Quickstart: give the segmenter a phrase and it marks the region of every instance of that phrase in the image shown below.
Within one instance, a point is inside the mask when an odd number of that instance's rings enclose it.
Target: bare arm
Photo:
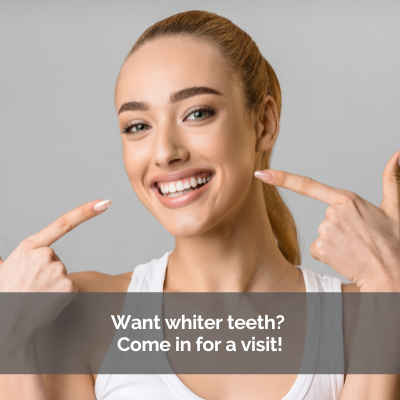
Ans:
[[[381,354],[377,353],[371,355],[371,352],[366,353],[365,349],[370,347],[370,335],[367,339],[362,325],[375,325],[381,318],[381,323],[387,323],[387,309],[388,305],[387,302],[381,305],[384,309],[379,310],[379,304],[368,304],[368,296],[365,302],[358,305],[350,298],[345,298],[344,313],[344,328],[346,364],[349,365],[350,374],[345,375],[345,383],[341,398],[345,400],[352,399],[398,399],[400,396],[400,376],[394,374],[390,375],[386,374],[352,374],[350,369],[355,368],[356,370],[360,367],[358,363],[365,363],[365,365],[371,365],[371,358],[375,358],[372,361],[379,361]],[[392,355],[400,354],[400,339],[398,342],[399,346],[396,350],[393,346],[397,341],[388,339],[387,349],[381,347],[381,343],[377,347],[377,351],[389,351]],[[361,293],[355,284],[343,284],[342,289],[343,293]],[[400,327],[397,326],[398,333],[394,332],[396,326],[394,323],[391,327],[391,335],[400,337]],[[358,321],[358,313],[365,314],[359,316],[363,324],[355,324],[354,321]],[[399,309],[398,298],[393,305],[394,309]],[[352,355],[356,360],[356,366],[351,366]],[[361,295],[358,299],[363,299]],[[378,333],[379,338],[382,333]],[[374,313],[369,312],[373,309]]]
[[[98,375],[84,374],[67,374],[63,375],[59,374],[47,374],[42,376],[43,381],[47,396],[49,400],[70,400],[74,399],[95,400],[95,380]],[[78,292],[90,293],[91,292],[99,293],[112,292],[126,292],[132,277],[132,272],[115,276],[108,275],[93,271],[73,273],[67,275],[75,282],[78,288]],[[90,352],[104,353],[104,349],[108,347],[108,343],[103,349],[96,348],[92,348]],[[87,319],[86,315],[92,311],[89,309],[80,309],[83,314],[83,319]],[[76,351],[76,348],[70,350]],[[78,354],[76,358],[80,358]]]
[[[49,246],[61,237],[83,222],[105,211],[106,207],[94,208],[99,201],[88,203],[69,212],[41,231],[24,240],[4,262],[0,259],[0,292],[50,292],[59,293],[58,301],[40,303],[40,313],[36,312],[38,305],[27,302],[14,313],[7,318],[8,325],[0,330],[1,355],[3,360],[11,360],[16,371],[28,370],[40,372],[36,347],[36,334],[53,320],[72,299],[79,289],[73,280],[67,276],[66,269],[54,252]],[[0,374],[0,398],[4,400],[27,399],[32,400],[95,399],[94,390],[94,381],[91,375],[61,375],[52,379],[48,376],[33,373],[28,375],[24,374]],[[26,328],[23,338],[19,337],[17,343],[14,339],[15,332],[7,327],[22,326]],[[35,318],[29,317],[35,314]]]
[[[43,383],[42,379],[40,375],[0,375],[0,397],[5,400],[23,399],[42,400],[48,400]]]
[[[327,209],[325,219],[319,227],[319,237],[311,246],[311,255],[316,259],[330,266],[343,276],[355,284],[360,292],[400,292],[400,152],[397,152],[389,161],[383,173],[383,199],[381,205],[377,207],[351,192],[334,188],[305,177],[275,170],[261,171],[255,174],[264,182],[285,188],[321,201],[331,205]],[[382,316],[387,315],[388,309],[394,311],[398,317],[400,307],[395,300],[393,305],[384,304],[381,297],[376,297],[373,303],[369,300],[373,297],[362,296],[360,304],[352,351],[350,356],[349,373],[346,378],[341,400],[366,400],[370,399],[395,400],[400,398],[400,375],[355,375],[361,368],[353,368],[352,374],[352,366],[365,360],[365,365],[368,366],[368,361],[383,359],[377,352],[371,354],[374,350],[371,346],[370,336],[365,334],[364,326],[379,327],[377,321],[386,322]],[[400,360],[400,325],[398,319],[390,328],[393,340],[379,344],[376,349],[386,351],[395,360]],[[363,322],[359,327],[359,319]]]
[[[35,400],[71,400],[75,399],[90,400],[96,400],[94,389],[94,381],[92,375],[28,375],[21,374],[17,375],[0,375],[0,398],[6,400],[24,399]]]
[[[95,382],[92,375],[42,375],[42,377],[48,400],[71,400],[75,399],[84,400],[96,400],[94,388]]]

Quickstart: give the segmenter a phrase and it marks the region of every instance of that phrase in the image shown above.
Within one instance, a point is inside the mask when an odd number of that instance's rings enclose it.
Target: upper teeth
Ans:
[[[207,177],[189,177],[179,181],[173,183],[169,183],[159,184],[162,193],[169,196],[169,197],[173,197],[181,195],[193,190],[195,190],[191,188],[196,188],[199,184],[204,184],[211,179],[211,175]]]

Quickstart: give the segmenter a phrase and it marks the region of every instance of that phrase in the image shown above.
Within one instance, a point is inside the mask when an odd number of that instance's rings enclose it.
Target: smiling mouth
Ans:
[[[197,190],[208,183],[211,179],[213,174],[210,172],[204,172],[180,180],[168,182],[156,182],[157,189],[162,196],[167,197],[178,197],[195,190]]]

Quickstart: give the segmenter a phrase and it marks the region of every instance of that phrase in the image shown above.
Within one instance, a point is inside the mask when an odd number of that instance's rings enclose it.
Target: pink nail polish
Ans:
[[[94,205],[93,208],[96,211],[103,211],[107,209],[112,204],[111,200],[104,200]]]
[[[274,177],[274,176],[271,172],[267,171],[257,171],[253,174],[257,177],[261,179],[266,182],[273,181]]]

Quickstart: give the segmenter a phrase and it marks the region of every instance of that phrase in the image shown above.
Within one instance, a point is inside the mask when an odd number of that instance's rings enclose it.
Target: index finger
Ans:
[[[47,247],[49,246],[67,233],[82,223],[104,212],[111,204],[111,200],[97,200],[85,204],[70,211],[57,219],[45,228],[28,238],[33,244],[35,248],[38,247]]]
[[[277,186],[291,190],[295,192],[315,199],[326,203],[330,205],[337,204],[343,196],[344,191],[321,183],[310,178],[282,171],[274,170],[266,170],[262,171],[256,171],[255,176],[267,183],[272,185]]]

